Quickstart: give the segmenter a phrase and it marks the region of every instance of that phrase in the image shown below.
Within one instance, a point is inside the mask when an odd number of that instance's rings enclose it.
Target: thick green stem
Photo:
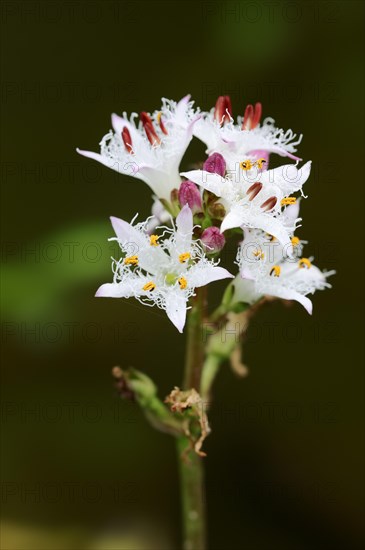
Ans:
[[[177,447],[179,464],[181,492],[184,550],[206,550],[206,533],[205,500],[203,458],[191,449],[191,444],[186,437],[177,437]],[[200,288],[197,292],[192,308],[188,314],[187,345],[183,389],[187,390],[194,389],[198,392],[200,391],[201,379],[205,353],[205,344],[203,338],[203,327],[206,302],[206,295],[205,288]]]
[[[181,436],[177,441],[178,456],[180,471],[181,495],[181,501],[183,521],[183,550],[205,550],[206,546],[205,507],[204,480],[203,459],[193,451],[186,452],[190,445],[188,440]]]
[[[204,287],[197,289],[192,308],[188,313],[187,326],[187,339],[186,356],[183,389],[188,390],[194,388],[198,393],[200,389],[201,374],[203,366],[205,350],[203,335],[204,335],[204,315],[206,304],[206,289]]]

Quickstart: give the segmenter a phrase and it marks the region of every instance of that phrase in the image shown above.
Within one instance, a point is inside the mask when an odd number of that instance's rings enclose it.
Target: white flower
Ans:
[[[264,232],[256,230],[244,230],[245,237],[239,249],[237,256],[237,262],[241,271],[232,283],[235,289],[233,300],[237,302],[253,303],[261,297],[267,295],[289,300],[295,300],[302,304],[308,313],[312,314],[312,303],[307,295],[331,286],[326,280],[334,271],[322,272],[312,264],[313,258],[305,258],[301,257],[303,242],[296,237],[291,238],[296,252],[295,258],[288,258],[284,253],[283,248],[277,241],[273,240]]]
[[[176,228],[172,229],[164,228],[163,235],[148,235],[145,222],[134,226],[122,220],[115,218],[110,218],[124,256],[118,261],[113,262],[114,279],[113,283],[104,284],[98,289],[96,296],[123,298],[134,297],[144,304],[152,306],[156,305],[160,308],[165,310],[168,316],[177,329],[182,332],[185,324],[188,299],[194,295],[195,288],[200,287],[217,280],[234,277],[226,270],[213,261],[207,259],[199,243],[193,240],[193,216],[189,206],[185,205],[176,219]]]
[[[151,115],[147,113],[141,113],[138,126],[135,121],[138,113],[133,113],[129,121],[125,112],[122,117],[112,114],[112,125],[114,130],[105,135],[100,144],[101,149],[100,153],[85,151],[77,149],[80,154],[98,161],[122,174],[133,176],[147,183],[157,197],[163,199],[170,200],[170,193],[174,188],[178,188],[181,182],[179,175],[179,166],[183,156],[192,138],[193,127],[199,116],[193,110],[189,95],[177,103],[163,98],[161,111],[156,111]]]
[[[182,175],[219,197],[225,208],[227,213],[222,222],[221,232],[237,227],[244,227],[261,229],[277,238],[286,249],[287,253],[291,253],[290,237],[296,227],[298,220],[286,214],[286,206],[296,203],[296,198],[288,196],[297,191],[302,191],[302,186],[310,175],[311,162],[307,162],[304,166],[299,169],[294,165],[284,165],[274,169],[265,171],[258,168],[256,163],[246,162],[236,163],[235,171],[228,171],[224,177],[214,173],[198,170],[182,173]]]
[[[293,154],[296,150],[296,146],[301,142],[302,134],[298,137],[290,130],[285,131],[276,127],[274,119],[266,118],[260,126],[262,104],[258,103],[254,106],[250,105],[246,107],[244,117],[237,117],[237,123],[233,120],[229,97],[223,96],[218,99],[216,106],[209,112],[204,112],[194,128],[194,135],[206,145],[208,154],[218,152],[224,155],[231,153],[237,156],[245,157],[258,151],[277,154],[297,160],[302,160]]]

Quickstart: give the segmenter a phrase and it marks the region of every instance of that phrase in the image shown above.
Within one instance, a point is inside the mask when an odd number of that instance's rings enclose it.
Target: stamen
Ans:
[[[261,158],[257,160],[254,164],[258,166],[257,167],[261,170],[263,169],[265,163],[267,162],[265,158]]]
[[[133,154],[132,141],[132,139],[129,131],[127,127],[124,127],[121,133],[122,139],[125,147],[128,153]]]
[[[311,266],[312,265],[310,260],[307,258],[301,258],[298,263],[300,269],[301,268],[305,268],[309,269]]]
[[[157,120],[161,129],[162,132],[166,135],[168,135],[168,132],[162,120],[162,114],[160,111],[157,116]]]
[[[258,195],[261,190],[263,186],[263,184],[259,182],[255,182],[252,186],[251,185],[247,191],[247,194],[249,198],[249,201],[251,201]]]
[[[246,160],[242,162],[241,161],[240,166],[241,168],[246,171],[252,169],[253,165],[253,164],[250,160]]]
[[[277,198],[275,197],[271,197],[265,201],[261,206],[261,207],[264,211],[268,211],[272,210],[275,206],[277,202]]]
[[[187,286],[187,282],[186,278],[182,277],[181,276],[178,280],[178,283],[180,287],[180,289],[185,289]]]
[[[281,200],[281,205],[283,206],[295,204],[297,199],[295,198],[297,197],[286,197]]]
[[[219,96],[216,103],[215,107],[214,118],[218,123],[222,125],[229,121],[229,120],[232,115],[232,109],[231,100],[229,96]]]
[[[160,244],[156,241],[159,239],[159,235],[153,234],[150,237],[150,245],[153,246],[157,246]]]
[[[183,253],[179,255],[179,262],[182,263],[183,263],[190,259],[191,255],[189,252],[185,252],[187,253]]]
[[[258,102],[254,107],[250,104],[246,107],[243,120],[242,126],[242,130],[251,130],[255,128],[259,123],[261,118],[262,110],[262,105]]]
[[[300,239],[298,237],[294,236],[291,238],[291,242],[293,246],[298,246],[300,243]]]
[[[276,241],[276,237],[268,233],[266,233],[267,236],[270,242],[272,242]]]
[[[137,255],[132,255],[134,256],[127,257],[125,258],[124,263],[127,265],[138,265],[138,262],[139,260]]]
[[[281,272],[281,267],[277,265],[273,266],[270,272],[270,276],[274,275],[275,277],[279,277]]]
[[[256,258],[260,260],[264,259],[264,253],[260,250],[255,250],[253,253]]]
[[[151,281],[147,283],[143,286],[143,290],[146,291],[152,291],[156,288],[156,284]]]
[[[145,112],[141,112],[140,115],[140,119],[142,123],[148,139],[150,141],[151,145],[160,144],[161,142],[160,138],[159,138],[153,125],[153,123],[151,117]]]

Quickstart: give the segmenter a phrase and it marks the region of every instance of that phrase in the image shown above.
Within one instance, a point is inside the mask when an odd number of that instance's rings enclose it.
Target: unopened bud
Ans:
[[[222,203],[216,202],[209,206],[209,212],[211,216],[213,218],[222,220],[226,215],[226,210]]]
[[[204,246],[206,252],[212,254],[219,252],[222,250],[225,244],[225,237],[215,225],[204,230],[201,236],[201,240]]]
[[[193,182],[187,180],[182,182],[179,189],[178,193],[178,197],[181,207],[184,207],[187,203],[190,208],[194,214],[202,210],[202,201],[200,193],[197,187]]]
[[[215,173],[223,177],[225,175],[226,169],[226,163],[223,157],[220,153],[213,153],[213,154],[209,156],[207,160],[204,162],[203,169],[204,170],[211,173]]]

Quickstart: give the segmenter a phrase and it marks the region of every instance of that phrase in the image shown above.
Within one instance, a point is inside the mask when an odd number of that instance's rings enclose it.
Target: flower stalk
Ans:
[[[183,550],[206,550],[206,519],[204,473],[203,457],[197,454],[186,437],[178,437],[177,442],[177,447],[179,467],[181,499],[183,531]],[[205,355],[205,348],[203,338],[203,327],[205,318],[206,300],[206,288],[199,288],[194,299],[192,308],[188,314],[186,356],[183,386],[185,390],[195,389],[198,393],[200,391],[202,372]],[[204,403],[201,403],[200,407],[204,407]]]

